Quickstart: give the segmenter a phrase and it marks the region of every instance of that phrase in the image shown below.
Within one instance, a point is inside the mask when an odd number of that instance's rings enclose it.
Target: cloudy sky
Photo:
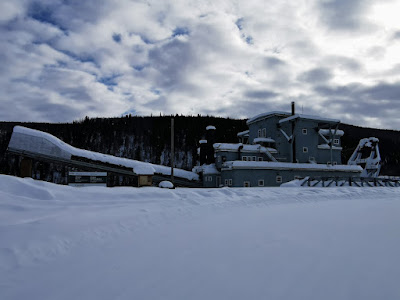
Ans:
[[[0,5],[0,121],[31,121],[70,122],[84,117],[163,114],[206,114],[236,118],[247,118],[262,112],[276,110],[290,111],[290,102],[295,100],[298,112],[341,119],[345,123],[378,128],[400,129],[400,0],[298,0],[294,1],[274,0],[220,0],[216,1],[196,0],[44,0],[1,0]]]

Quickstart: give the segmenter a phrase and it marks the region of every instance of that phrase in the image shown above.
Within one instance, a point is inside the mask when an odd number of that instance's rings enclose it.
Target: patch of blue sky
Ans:
[[[160,93],[162,92],[158,89],[154,87],[153,86],[150,90],[153,94],[158,95],[162,94]]]
[[[146,44],[154,44],[155,42],[151,40],[147,37],[144,35],[139,34],[140,37],[142,41]]]
[[[247,44],[251,45],[254,44],[254,41],[252,36],[247,36],[245,40]]]
[[[144,65],[133,65],[132,68],[137,71],[139,72],[143,70],[146,66]]]
[[[112,39],[117,43],[121,43],[122,39],[122,35],[120,34],[115,33],[112,35]]]
[[[240,31],[243,30],[243,23],[244,19],[243,18],[239,18],[235,23],[235,24]]]
[[[133,109],[129,109],[131,110],[125,111],[126,112],[122,113],[122,116],[131,115],[136,115],[137,113],[137,111]]]
[[[112,74],[114,75],[99,78],[98,81],[99,82],[109,87],[117,86],[119,84],[116,81],[117,78],[123,76],[120,74]]]
[[[97,63],[94,57],[88,54],[76,54],[71,51],[62,49],[56,49],[56,48],[54,49],[68,56],[77,61],[84,63],[88,62],[92,63],[98,67],[100,67]]]
[[[54,17],[54,8],[47,5],[47,6],[38,2],[33,2],[29,7],[27,12],[27,16],[33,19],[43,23],[47,23],[52,25],[56,27],[65,32],[68,30],[59,23],[57,21]]]
[[[176,27],[173,32],[172,35],[172,37],[180,36],[189,35],[190,33],[189,29],[186,27]]]

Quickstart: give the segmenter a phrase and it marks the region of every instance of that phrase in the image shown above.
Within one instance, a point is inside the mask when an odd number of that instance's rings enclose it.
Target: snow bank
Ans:
[[[235,188],[206,189],[114,188],[90,187],[76,188],[0,175],[0,299],[82,299],[89,300],[172,299],[231,299],[288,299],[326,300],[349,299],[355,300],[400,299],[399,270],[400,188],[259,188],[255,189]]]

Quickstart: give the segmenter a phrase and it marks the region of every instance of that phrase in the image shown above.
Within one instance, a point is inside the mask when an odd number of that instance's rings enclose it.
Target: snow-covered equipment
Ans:
[[[173,183],[169,181],[162,181],[159,183],[159,187],[162,188],[164,188],[173,189],[174,187]]]
[[[361,172],[361,177],[371,177],[375,178],[379,176],[379,174],[381,167],[381,160],[378,143],[379,143],[379,139],[374,137],[361,139],[358,145],[348,161],[348,165],[360,165],[363,169],[362,174]]]

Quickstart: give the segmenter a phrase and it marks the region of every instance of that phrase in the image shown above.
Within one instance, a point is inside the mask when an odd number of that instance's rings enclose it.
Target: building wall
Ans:
[[[239,153],[238,152],[224,151],[219,151],[215,153],[216,158],[215,160],[216,168],[219,169],[222,167],[223,162],[228,161],[242,160],[241,159],[241,157],[239,157]]]
[[[289,137],[292,133],[290,124],[285,123],[278,127],[278,121],[284,117],[274,116],[258,121],[249,125],[249,143],[252,144],[254,139],[258,137],[259,129],[262,133],[265,127],[266,136],[264,137],[269,137],[275,140],[276,150],[277,148],[278,153],[274,155],[278,161],[287,162],[291,162],[291,145],[286,138],[281,132],[280,129],[284,130]]]
[[[332,163],[331,160],[331,151],[327,149],[318,149],[318,156],[316,157],[317,161],[321,163],[325,163],[329,162],[333,164],[341,164],[341,150],[332,150]]]
[[[264,180],[264,186],[279,186],[283,183],[288,182],[297,178],[298,177],[304,178],[308,176],[323,177],[348,177],[350,176],[349,172],[339,171],[324,171],[302,170],[297,171],[289,170],[280,170],[258,169],[234,169],[230,170],[223,170],[221,173],[222,184],[225,185],[225,180],[232,180],[232,187],[244,187],[244,182],[249,182],[250,187],[257,187],[259,180]],[[277,176],[281,176],[282,182],[277,182]],[[360,173],[352,173],[351,177],[352,176],[360,176]]]
[[[295,130],[295,134],[296,138],[295,142],[296,150],[296,158],[299,163],[307,163],[310,161],[310,157],[313,157],[319,164],[318,157],[318,147],[317,149],[318,141],[318,131],[315,129],[318,128],[318,123],[314,121],[308,120],[304,120],[300,119],[296,121]]]

